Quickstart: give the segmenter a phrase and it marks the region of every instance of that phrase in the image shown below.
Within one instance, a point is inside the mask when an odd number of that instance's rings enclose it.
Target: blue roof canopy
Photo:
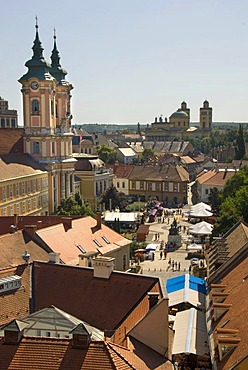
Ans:
[[[194,276],[192,275],[186,274],[174,278],[168,279],[166,283],[166,289],[168,294],[176,291],[181,290],[186,288],[186,285],[189,281],[189,289],[191,289],[197,291],[201,293],[206,294],[206,284],[205,280]]]

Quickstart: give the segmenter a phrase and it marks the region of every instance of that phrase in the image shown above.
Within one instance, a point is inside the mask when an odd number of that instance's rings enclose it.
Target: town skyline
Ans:
[[[9,27],[9,17],[4,17],[2,21],[2,35],[3,41],[0,59],[1,73],[1,97],[9,101],[9,109],[18,109],[19,125],[23,125],[21,89],[18,79],[26,72],[25,62],[31,58],[35,31],[35,16],[38,15],[39,33],[45,59],[49,61],[53,44],[53,28],[56,28],[57,42],[62,67],[68,71],[67,79],[75,86],[72,92],[72,105],[73,123],[149,123],[161,115],[167,118],[180,107],[181,102],[185,100],[191,110],[191,121],[195,122],[199,121],[199,109],[206,98],[213,109],[213,122],[248,122],[246,106],[248,95],[246,88],[248,48],[244,46],[246,41],[248,4],[243,2],[219,1],[200,2],[195,0],[189,1],[161,1],[151,2],[138,0],[121,2],[110,1],[73,1],[62,8],[58,0],[50,3],[46,0],[42,3],[28,0],[23,6],[20,2],[3,3],[2,8],[4,14],[11,14],[11,33]]]

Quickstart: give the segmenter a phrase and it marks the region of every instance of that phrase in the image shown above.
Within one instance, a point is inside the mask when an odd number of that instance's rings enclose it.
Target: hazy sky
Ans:
[[[38,18],[40,39],[44,48],[44,57],[49,60],[53,44],[53,27],[57,29],[57,44],[60,54],[62,67],[68,71],[67,79],[73,84],[72,105],[73,123],[149,123],[160,114],[169,117],[180,105],[184,99],[191,109],[191,121],[199,121],[199,109],[206,98],[213,108],[213,121],[248,121],[248,0],[77,0],[24,0],[9,0],[1,3],[0,95],[9,101],[10,108],[19,110],[19,123],[22,123],[22,103],[20,85],[17,80],[26,72],[25,62],[32,56],[32,47],[35,34],[35,14]]]

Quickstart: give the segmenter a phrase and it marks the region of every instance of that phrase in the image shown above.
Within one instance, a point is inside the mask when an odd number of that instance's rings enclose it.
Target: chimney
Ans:
[[[100,257],[96,257],[93,261],[94,273],[94,277],[98,278],[109,279],[110,276],[114,269],[114,264],[115,258],[99,256]]]
[[[61,219],[63,223],[65,231],[67,231],[72,228],[72,218],[70,217],[62,217]]]
[[[155,306],[158,303],[159,299],[159,295],[161,295],[157,292],[148,292],[149,308],[149,310]]]
[[[37,225],[24,225],[24,229],[30,236],[34,238],[35,236],[35,234],[37,230]]]
[[[38,231],[40,229],[42,229],[42,225],[43,227],[42,222],[40,219],[38,222],[37,220],[37,227]]]
[[[101,218],[102,214],[99,210],[97,213],[97,227],[100,228],[101,228],[102,220]]]
[[[50,253],[49,254],[49,261],[47,262],[51,263],[58,264],[60,263],[60,253],[52,252]]]
[[[4,329],[4,343],[7,344],[18,344],[22,338],[24,329],[29,326],[29,324],[23,321],[17,320],[13,320],[3,328],[1,329]]]

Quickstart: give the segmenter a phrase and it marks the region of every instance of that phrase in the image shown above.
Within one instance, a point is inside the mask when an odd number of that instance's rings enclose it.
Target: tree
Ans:
[[[227,182],[223,190],[221,200],[220,210],[216,225],[215,224],[214,234],[224,233],[230,229],[235,223],[241,220],[248,222],[248,167],[244,167],[231,178]]]
[[[115,162],[117,158],[117,153],[115,149],[113,149],[106,145],[100,145],[96,148],[99,158],[104,162],[110,164],[115,163]]]
[[[75,197],[70,197],[63,199],[61,199],[61,202],[57,209],[57,215],[63,215],[68,216],[77,215],[86,216],[86,215],[90,216],[95,217],[95,215],[90,206],[90,205],[84,202],[83,201],[80,194],[76,192]]]
[[[101,198],[100,204],[104,204],[106,210],[111,210],[117,208],[119,208],[121,211],[125,209],[128,204],[125,194],[121,192],[118,192],[116,188],[112,185],[111,187],[106,190],[103,194]]]
[[[141,129],[140,124],[138,121],[137,128],[137,135],[138,133],[141,137]]]
[[[240,123],[239,129],[237,135],[236,142],[237,146],[236,153],[236,159],[238,160],[242,159],[245,155],[245,144],[243,131],[243,127]]]
[[[142,159],[143,161],[147,161],[148,160],[154,156],[154,153],[152,149],[148,148],[149,149],[144,149],[143,153],[142,154]]]
[[[210,204],[212,209],[216,211],[218,213],[220,208],[221,200],[221,192],[215,187],[211,189],[210,188],[210,193],[208,199],[208,200]]]

